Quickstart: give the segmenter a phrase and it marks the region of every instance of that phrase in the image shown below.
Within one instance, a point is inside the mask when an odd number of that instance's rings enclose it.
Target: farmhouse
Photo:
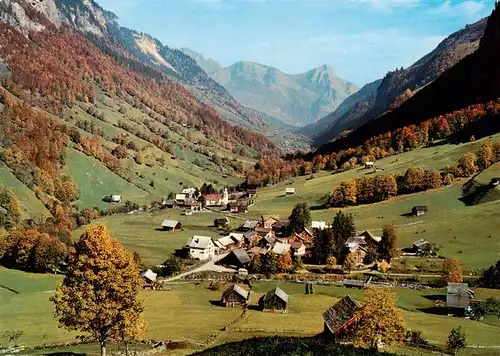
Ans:
[[[272,229],[268,228],[257,227],[254,231],[262,237],[273,237],[273,233]]]
[[[346,247],[348,248],[350,253],[353,254],[356,262],[356,265],[360,265],[364,264],[364,259],[367,253],[367,251],[366,247],[362,244],[355,242],[356,243],[347,244],[346,242]],[[365,243],[363,239],[364,244],[366,244],[366,241]]]
[[[200,202],[192,201],[194,202],[186,203],[184,205],[185,207],[192,212],[198,212],[202,211],[202,206],[201,202]]]
[[[279,221],[272,225],[272,229],[274,232],[276,236],[288,236],[290,232],[289,224],[290,226],[290,224],[288,220],[284,220],[286,221]]]
[[[229,236],[234,240],[236,245],[239,246],[243,243],[244,239],[244,235],[239,233],[230,233]]]
[[[428,209],[427,206],[414,206],[412,209],[412,215],[417,216],[425,215],[428,213]]]
[[[277,287],[268,292],[259,299],[259,306],[260,310],[264,311],[285,312],[288,310],[288,304],[289,296],[283,290]]]
[[[186,195],[186,197],[193,198],[196,192],[196,188],[185,188],[181,190],[181,193]]]
[[[214,221],[214,227],[219,228],[229,228],[230,224],[230,222],[228,218],[226,217],[222,218],[216,218]]]
[[[285,194],[288,195],[292,195],[296,193],[296,188],[286,188],[285,190]]]
[[[194,235],[193,237],[189,238],[185,245],[185,247],[188,253],[189,257],[194,259],[205,260],[213,258],[215,253],[215,245],[210,237]]]
[[[217,240],[214,241],[215,247],[220,250],[224,250],[232,248],[235,246],[235,240],[234,240],[229,236],[224,236],[226,237],[222,237]]]
[[[231,251],[227,256],[226,256],[218,262],[221,265],[229,266],[233,266],[237,269],[242,268],[246,268],[246,267],[251,261],[251,259],[247,252],[243,249],[239,249]]]
[[[228,204],[229,200],[229,196],[227,188],[224,188],[223,194],[210,194],[204,195],[205,200],[206,202],[206,206],[224,206]]]
[[[357,236],[359,237],[363,237],[367,245],[373,247],[377,246],[380,241],[381,241],[381,237],[379,236],[374,235],[374,234],[367,230],[364,231]]]
[[[144,279],[145,283],[150,284],[156,282],[157,274],[155,273],[150,269],[148,269],[140,274],[143,279]]]
[[[448,283],[447,287],[446,306],[449,308],[464,309],[469,306],[470,299],[472,299],[474,295],[474,292],[468,288],[468,283]]]
[[[238,213],[239,211],[239,205],[237,203],[233,202],[229,203],[228,202],[227,208],[230,213]]]
[[[280,217],[276,215],[264,215],[261,217],[261,221],[262,227],[270,229],[272,229],[273,225],[276,223],[280,221]]]
[[[428,253],[432,253],[432,243],[424,239],[421,239],[414,241],[411,249],[410,252],[419,255],[424,255]]]
[[[236,284],[234,284],[227,289],[222,293],[220,304],[226,307],[233,307],[239,305],[246,306],[251,293]]]
[[[365,162],[365,167],[366,169],[373,168],[374,166],[374,162],[372,161],[369,161]]]
[[[290,249],[291,249],[291,245],[286,243],[276,242],[275,242],[271,249],[271,251],[272,251],[278,255],[286,254],[289,253]]]
[[[249,198],[253,197],[257,194],[257,190],[255,189],[250,189],[246,191],[246,193]]]
[[[178,221],[166,219],[161,224],[163,230],[167,231],[171,231],[174,232],[180,230],[182,226],[182,224]]]
[[[335,338],[341,338],[349,333],[350,329],[357,321],[356,313],[361,309],[361,305],[349,295],[347,295],[342,299],[323,313],[324,327],[324,331],[325,335],[332,336]]]

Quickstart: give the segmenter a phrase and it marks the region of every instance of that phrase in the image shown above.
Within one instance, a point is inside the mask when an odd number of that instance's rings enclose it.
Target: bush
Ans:
[[[215,281],[211,282],[208,288],[209,290],[216,291],[221,291],[223,286],[219,281]]]

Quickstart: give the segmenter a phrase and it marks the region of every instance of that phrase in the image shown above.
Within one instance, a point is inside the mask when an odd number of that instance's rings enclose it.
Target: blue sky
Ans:
[[[188,47],[227,66],[241,60],[257,62],[275,67],[287,73],[300,73],[325,64],[331,65],[339,76],[360,85],[382,77],[388,71],[400,66],[407,67],[434,48],[440,41],[453,32],[490,14],[494,6],[494,0],[468,0],[464,1],[432,0],[315,0],[308,1],[257,0],[97,0],[99,4],[118,15],[121,25],[150,34],[171,47]]]

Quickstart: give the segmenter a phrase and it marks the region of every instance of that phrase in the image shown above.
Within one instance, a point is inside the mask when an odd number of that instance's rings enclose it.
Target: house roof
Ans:
[[[264,296],[264,301],[269,298],[276,296],[280,299],[286,303],[288,303],[289,297],[290,296],[277,286],[277,287],[267,292]]]
[[[305,232],[312,237],[313,235],[313,234],[306,226],[304,229],[304,233]]]
[[[264,240],[265,240],[270,244],[274,242],[275,240],[275,238],[273,236],[267,235],[265,237],[264,235]]]
[[[273,230],[269,228],[257,227],[255,230],[255,232],[260,233],[268,234],[268,233],[272,231]]]
[[[178,200],[182,200],[186,199],[186,194],[182,193],[177,193],[175,196],[176,199]]]
[[[165,219],[162,223],[161,226],[166,227],[175,228],[179,222],[174,220]]]
[[[413,246],[415,246],[417,248],[422,248],[427,245],[431,243],[430,242],[424,239],[420,239],[418,240],[417,240],[413,242]]]
[[[326,325],[332,333],[336,333],[340,328],[353,318],[354,318],[356,313],[361,307],[361,305],[349,295],[347,295],[338,302],[324,312],[322,316],[324,321]]]
[[[234,254],[241,264],[246,264],[252,261],[248,254],[244,249],[236,249],[238,250],[234,250],[230,253]]]
[[[454,294],[468,296],[469,294],[469,288],[467,283],[448,283],[447,288],[447,293],[450,294]]]
[[[263,247],[255,246],[248,251],[252,254],[258,254],[265,255],[268,251],[269,250]]]
[[[229,218],[225,217],[221,218],[217,218],[214,220],[218,223],[228,223],[230,222]]]
[[[214,243],[215,246],[219,248],[225,248],[226,246],[222,244],[219,240],[215,240]]]
[[[286,243],[276,242],[272,248],[272,251],[278,255],[285,254],[290,251],[291,245]]]
[[[156,281],[157,274],[155,273],[150,269],[149,269],[139,274],[142,276],[140,277],[146,278],[153,282]]]
[[[208,194],[204,196],[206,200],[211,201],[216,201],[221,200],[223,199],[222,195],[218,194]]]
[[[227,246],[235,243],[235,242],[230,236],[226,236],[221,238],[220,238],[215,242],[218,242],[224,246]]]
[[[357,236],[364,236],[366,238],[368,237],[377,242],[377,243],[381,241],[381,237],[379,236],[375,236],[374,234],[367,230],[364,231]]]
[[[243,228],[254,229],[259,223],[259,221],[253,220],[247,220],[242,226]]]
[[[185,188],[181,190],[181,193],[186,194],[192,194],[197,190],[194,188]]]
[[[212,241],[211,237],[195,235],[191,237],[190,237],[186,243],[186,247],[192,248],[205,249],[209,247],[211,241]]]
[[[289,221],[285,220],[287,221],[279,221],[272,225],[273,228],[276,229],[280,229],[284,228],[289,227],[290,224]]]
[[[365,240],[364,236],[357,236],[353,237],[349,237],[346,241],[345,245],[347,246],[356,245],[354,244],[361,245],[366,245],[367,243]]]
[[[286,190],[288,193],[289,191],[292,192],[293,190],[293,193],[296,189],[292,187],[287,187]]]
[[[234,242],[241,242],[243,240],[244,236],[243,234],[237,233],[230,233],[229,236],[230,237],[234,240],[236,241]]]
[[[245,233],[244,232],[244,237],[245,239],[249,239],[255,235],[260,236],[259,234],[258,234],[254,231],[249,231]]]
[[[356,250],[360,249],[366,252],[366,248],[361,245],[357,243],[353,243],[353,244],[348,245],[349,250],[351,253],[356,251]]]
[[[424,205],[420,206],[415,206],[412,208],[420,211],[426,211],[428,210],[427,206],[423,206]]]
[[[301,242],[295,242],[291,244],[292,248],[296,249],[297,250],[303,247],[305,245]]]
[[[236,284],[233,284],[233,285],[225,290],[223,294],[224,295],[231,291],[234,291],[245,299],[248,300],[249,295],[249,291],[246,290]]]

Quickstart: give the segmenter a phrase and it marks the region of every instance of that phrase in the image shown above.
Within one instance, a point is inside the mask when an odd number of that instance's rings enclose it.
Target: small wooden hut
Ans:
[[[233,307],[239,305],[246,306],[250,296],[250,292],[244,289],[236,284],[233,284],[222,293],[220,304],[226,307]]]
[[[289,296],[283,290],[278,287],[274,288],[276,289],[271,290],[259,299],[259,306],[260,310],[265,311],[286,312],[288,309],[288,304]]]

